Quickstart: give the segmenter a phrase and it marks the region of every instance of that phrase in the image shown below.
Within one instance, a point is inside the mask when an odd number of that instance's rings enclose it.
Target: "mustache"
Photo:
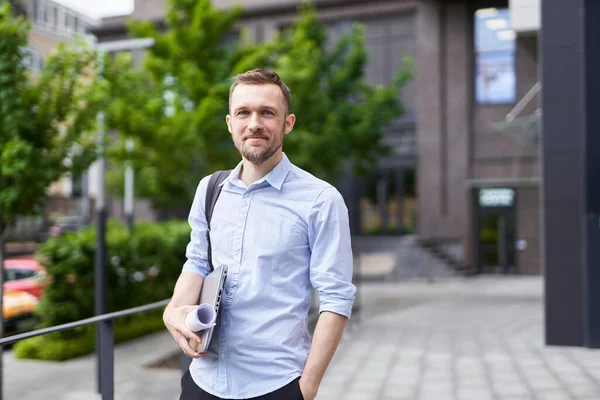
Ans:
[[[243,136],[242,139],[245,140],[246,140],[250,138],[261,138],[268,139],[268,137],[261,132],[254,132]]]

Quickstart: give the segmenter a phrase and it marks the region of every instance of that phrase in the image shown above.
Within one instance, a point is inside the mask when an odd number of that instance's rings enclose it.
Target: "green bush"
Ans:
[[[170,298],[185,259],[185,251],[190,232],[189,226],[183,221],[172,221],[160,223],[139,222],[130,233],[121,223],[109,221],[106,234],[107,248],[106,267],[108,283],[107,312],[114,312]],[[92,317],[94,313],[94,265],[96,245],[96,229],[94,225],[83,230],[50,239],[40,247],[38,255],[46,268],[50,285],[46,288],[39,305],[37,312],[41,320],[40,328],[54,326]],[[81,327],[22,342],[15,345],[15,351],[20,357],[58,360],[89,353],[93,348],[93,327]],[[119,335],[120,323],[126,323],[122,334],[130,338],[147,331],[146,320],[137,320],[135,316],[118,320],[115,327],[115,334]],[[142,325],[142,330],[135,326],[134,321]],[[157,329],[163,327],[159,317]]]

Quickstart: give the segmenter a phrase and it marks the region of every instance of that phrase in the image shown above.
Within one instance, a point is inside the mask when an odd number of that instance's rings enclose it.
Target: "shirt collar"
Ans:
[[[291,163],[285,153],[282,153],[282,159],[267,175],[257,182],[266,181],[273,187],[280,191],[291,168]],[[233,184],[240,178],[238,178],[243,165],[241,160],[236,167],[231,171],[227,179]],[[223,185],[225,181],[220,184]]]

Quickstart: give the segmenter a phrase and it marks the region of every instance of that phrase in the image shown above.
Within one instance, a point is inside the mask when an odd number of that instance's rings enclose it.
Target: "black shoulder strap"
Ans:
[[[219,196],[222,188],[221,184],[228,176],[231,170],[224,170],[222,171],[216,171],[211,177],[208,184],[205,199],[205,213],[207,224],[206,238],[208,243],[207,255],[211,271],[213,271],[214,267],[212,261],[212,250],[210,236],[210,224],[214,208]]]

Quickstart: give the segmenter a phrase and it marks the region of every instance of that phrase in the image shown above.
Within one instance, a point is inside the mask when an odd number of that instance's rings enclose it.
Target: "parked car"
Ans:
[[[39,264],[36,260],[31,257],[24,257],[20,258],[10,258],[5,260],[4,265],[4,283],[3,288],[5,292],[18,291],[24,292],[34,296],[37,300],[41,297],[46,284],[44,279],[46,275],[46,271],[44,267]]]
[[[14,290],[12,291],[7,291],[3,296],[2,316],[4,321],[4,329],[6,333],[19,333],[33,329],[38,322],[38,318],[34,313],[38,305],[39,301],[36,297],[26,292]]]

